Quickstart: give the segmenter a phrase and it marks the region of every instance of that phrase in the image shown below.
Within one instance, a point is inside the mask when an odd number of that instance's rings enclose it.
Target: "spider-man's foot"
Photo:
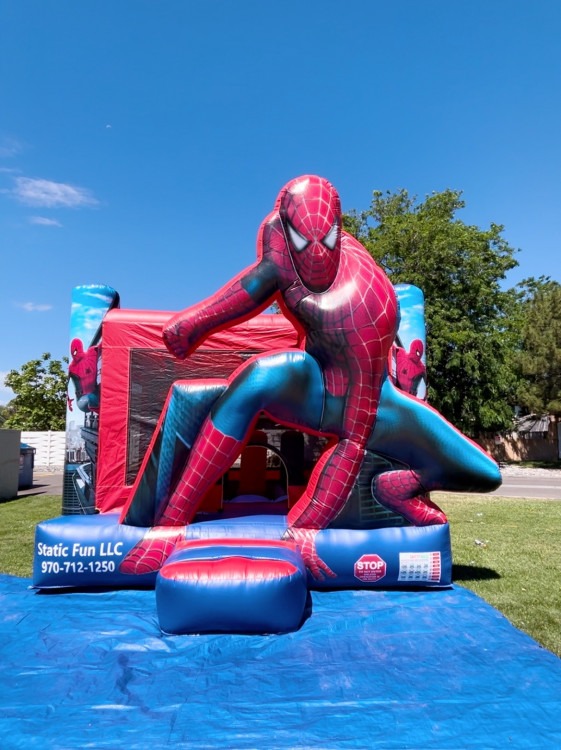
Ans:
[[[160,526],[151,528],[144,537],[126,556],[118,568],[122,574],[138,575],[158,571],[173,551],[177,543],[185,538],[185,527]]]
[[[322,580],[329,577],[336,577],[336,574],[318,555],[315,543],[315,537],[318,533],[318,529],[313,529],[289,527],[282,538],[293,540],[298,547],[307,568],[316,580]]]
[[[429,499],[417,476],[414,472],[406,470],[384,472],[373,479],[372,491],[375,497],[382,506],[399,514],[415,526],[426,526],[436,524],[443,524],[447,522],[447,518],[438,506]]]

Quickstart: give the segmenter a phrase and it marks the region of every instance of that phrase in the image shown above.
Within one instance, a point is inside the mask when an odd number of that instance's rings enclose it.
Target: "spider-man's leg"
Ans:
[[[323,529],[337,516],[344,506],[352,488],[364,457],[364,450],[354,441],[346,439],[340,441],[324,453],[314,468],[308,484],[303,494],[291,510],[288,517],[290,526]]]
[[[320,559],[315,547],[315,536],[319,530],[327,527],[343,508],[350,493],[364,456],[364,450],[356,443],[350,440],[342,440],[324,453],[316,465],[304,493],[290,511],[288,517],[289,527],[285,536],[294,540],[298,545],[307,566],[315,578],[320,579],[325,576],[334,577],[335,573]]]
[[[143,539],[128,553],[119,566],[119,572],[126,574],[139,575],[157,571],[173,551],[177,543],[186,537],[184,527],[179,528],[170,526],[155,526],[147,531]]]
[[[84,412],[95,411],[99,411],[99,395],[96,391],[91,393],[86,393],[79,397],[77,401],[77,405],[80,410]]]
[[[191,449],[184,472],[168,502],[163,505],[156,523],[161,527],[183,526],[192,520],[202,499],[207,491],[231,465],[244,447],[256,418],[263,409],[279,419],[290,424],[316,429],[319,425],[323,406],[323,385],[320,368],[313,358],[301,351],[294,350],[254,359],[240,369],[226,390],[214,405]],[[133,548],[121,565],[121,571],[126,573],[147,572],[146,565],[151,566],[151,570],[157,570],[173,550],[173,544],[167,539],[163,540],[157,537],[157,528],[155,533],[148,536]]]
[[[183,474],[175,490],[157,520],[157,525],[129,553],[121,564],[120,569],[123,573],[138,574],[158,570],[169,556],[178,541],[184,537],[183,528],[175,534],[170,534],[168,530],[184,526],[190,522],[207,490],[213,485],[233,462],[242,449],[243,441],[224,435],[213,423],[211,417],[207,417],[192,448]]]
[[[214,423],[211,417],[207,417],[194,443],[185,469],[174,491],[156,519],[159,525],[168,526],[182,526],[191,522],[204,495],[231,465],[241,452],[245,441],[224,434]]]
[[[266,411],[281,421],[314,429],[318,428],[323,406],[323,386],[319,366],[313,358],[301,351],[292,351],[256,358],[239,370],[227,389],[214,405],[195,442],[182,477],[159,518],[159,523],[163,525],[183,525],[191,521],[204,494],[231,465],[243,448],[251,432],[251,428],[260,412]]]
[[[446,515],[428,497],[417,472],[410,470],[396,470],[382,473],[373,479],[372,491],[378,502],[386,508],[399,514],[416,526],[425,526],[435,524],[443,524],[447,522]]]

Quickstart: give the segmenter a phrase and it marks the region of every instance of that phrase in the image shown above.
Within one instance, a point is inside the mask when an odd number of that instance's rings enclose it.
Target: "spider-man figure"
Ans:
[[[84,352],[82,339],[76,338],[72,340],[70,350],[72,358],[68,368],[69,376],[74,385],[78,407],[82,412],[99,411],[99,385],[97,381],[97,372],[100,346],[91,346]],[[68,399],[69,403],[69,408],[72,412],[72,399]]]
[[[308,175],[292,180],[280,192],[272,212],[261,225],[257,242],[258,260],[210,298],[172,317],[162,334],[169,350],[179,358],[184,358],[217,329],[243,321],[278,299],[286,315],[305,333],[305,350],[282,351],[255,357],[236,370],[224,394],[217,400],[194,442],[182,476],[168,502],[162,505],[155,523],[168,529],[164,539],[156,528],[131,551],[120,567],[124,573],[144,573],[159,569],[183,533],[169,529],[190,523],[206,490],[227,470],[241,451],[261,410],[278,422],[333,437],[335,441],[318,462],[304,493],[289,513],[287,535],[296,541],[313,576],[334,575],[316,553],[314,538],[318,530],[327,527],[345,505],[361,467],[367,442],[375,424],[382,380],[389,351],[396,333],[399,312],[393,286],[362,245],[342,229],[340,199],[334,187],[323,178]],[[400,512],[419,525],[446,522],[443,514],[423,499],[424,491],[414,471],[392,472],[391,492],[380,486],[378,496],[390,504],[399,502]]]
[[[415,339],[411,344],[408,353],[404,348],[396,347],[396,383],[399,388],[409,394],[416,395],[421,380],[425,378],[426,372],[426,368],[422,360],[423,350],[424,352],[423,342],[419,339]]]

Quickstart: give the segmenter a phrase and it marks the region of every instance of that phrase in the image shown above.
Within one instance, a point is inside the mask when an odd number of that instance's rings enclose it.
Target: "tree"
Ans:
[[[427,332],[427,367],[430,402],[450,421],[469,435],[508,428],[512,421],[516,383],[513,360],[517,340],[516,315],[517,294],[512,290],[503,291],[501,284],[509,270],[516,266],[515,252],[501,235],[503,227],[492,223],[487,231],[467,224],[456,218],[456,213],[465,206],[460,192],[449,190],[432,194],[419,204],[405,189],[395,193],[374,191],[370,209],[360,212],[354,211],[344,217],[345,227],[364,244],[372,255],[387,271],[393,283],[408,283],[416,285],[425,293]]]
[[[4,405],[0,405],[0,429],[4,428],[6,421],[12,413],[12,410],[8,404]]]
[[[561,418],[561,285],[544,276],[539,279],[527,279],[521,285],[521,308],[522,312],[520,349],[516,359],[519,377],[517,396],[518,404],[529,413],[540,415],[551,414]]]
[[[41,358],[27,362],[19,370],[11,370],[6,376],[4,382],[16,395],[4,409],[5,419],[2,427],[23,430],[65,430],[68,376],[65,364],[69,361],[65,358],[61,361],[51,359],[50,353],[44,353]]]

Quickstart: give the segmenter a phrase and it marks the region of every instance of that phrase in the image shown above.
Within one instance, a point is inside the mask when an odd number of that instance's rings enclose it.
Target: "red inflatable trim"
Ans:
[[[232,546],[255,547],[260,547],[286,549],[294,550],[298,549],[297,545],[292,541],[252,539],[244,538],[216,538],[212,537],[212,547],[228,547]],[[195,539],[193,540],[185,540],[178,543],[173,551],[178,551],[182,549],[209,548],[209,539]]]
[[[164,565],[159,574],[163,578],[184,582],[203,580],[212,580],[218,583],[222,580],[233,581],[244,581],[248,582],[278,580],[297,573],[298,569],[291,563],[284,560],[257,559],[237,556],[208,560],[181,560]],[[243,544],[248,544],[246,539]]]

